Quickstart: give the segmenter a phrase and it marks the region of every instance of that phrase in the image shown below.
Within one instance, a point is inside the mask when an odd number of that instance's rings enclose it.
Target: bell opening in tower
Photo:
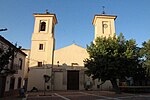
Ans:
[[[40,31],[45,31],[46,27],[46,23],[45,22],[41,22],[40,25]]]

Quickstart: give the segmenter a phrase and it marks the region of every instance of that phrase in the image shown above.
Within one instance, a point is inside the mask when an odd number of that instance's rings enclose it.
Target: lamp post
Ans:
[[[59,68],[59,61],[57,61],[57,65]]]
[[[6,28],[2,28],[4,29],[0,29],[0,31],[7,31],[9,29]]]

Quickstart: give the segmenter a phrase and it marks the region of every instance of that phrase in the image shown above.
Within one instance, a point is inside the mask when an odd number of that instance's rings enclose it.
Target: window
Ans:
[[[40,25],[40,31],[45,31],[46,29],[46,23],[45,22],[41,22]]]
[[[23,59],[19,58],[19,68],[21,71],[22,67],[22,60]]]
[[[39,50],[43,50],[44,49],[44,45],[43,44],[39,44]]]
[[[21,88],[21,82],[22,78],[20,76],[18,79],[18,89]]]
[[[102,24],[102,30],[103,34],[107,32],[106,31],[108,27],[108,22],[107,21],[103,21]]]
[[[42,67],[42,62],[38,62],[38,67]]]
[[[10,80],[10,85],[9,89],[14,89],[15,82],[15,78],[13,77],[11,77]]]

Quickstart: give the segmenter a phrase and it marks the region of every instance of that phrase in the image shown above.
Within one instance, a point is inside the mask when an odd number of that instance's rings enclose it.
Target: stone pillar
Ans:
[[[63,69],[63,81],[64,89],[67,90],[67,70],[65,69]]]
[[[82,68],[79,72],[79,90],[84,90],[84,86],[85,78],[84,70]]]

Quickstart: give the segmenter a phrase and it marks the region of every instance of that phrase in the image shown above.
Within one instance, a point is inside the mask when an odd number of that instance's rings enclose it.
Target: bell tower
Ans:
[[[52,64],[53,60],[53,56],[55,45],[54,28],[57,23],[57,19],[55,14],[50,14],[47,10],[46,13],[35,13],[33,14],[35,19],[34,30],[32,36],[31,45],[30,60],[29,67],[36,67],[36,66],[40,67],[44,64],[50,64],[48,65]]]
[[[93,24],[95,29],[95,33],[94,40],[98,37],[104,37],[108,38],[109,36],[112,37],[114,36],[115,32],[115,23],[114,23],[116,18],[118,17],[116,16],[110,15],[106,15],[104,11],[103,10],[103,14],[97,15],[94,16],[93,23],[91,24]]]

